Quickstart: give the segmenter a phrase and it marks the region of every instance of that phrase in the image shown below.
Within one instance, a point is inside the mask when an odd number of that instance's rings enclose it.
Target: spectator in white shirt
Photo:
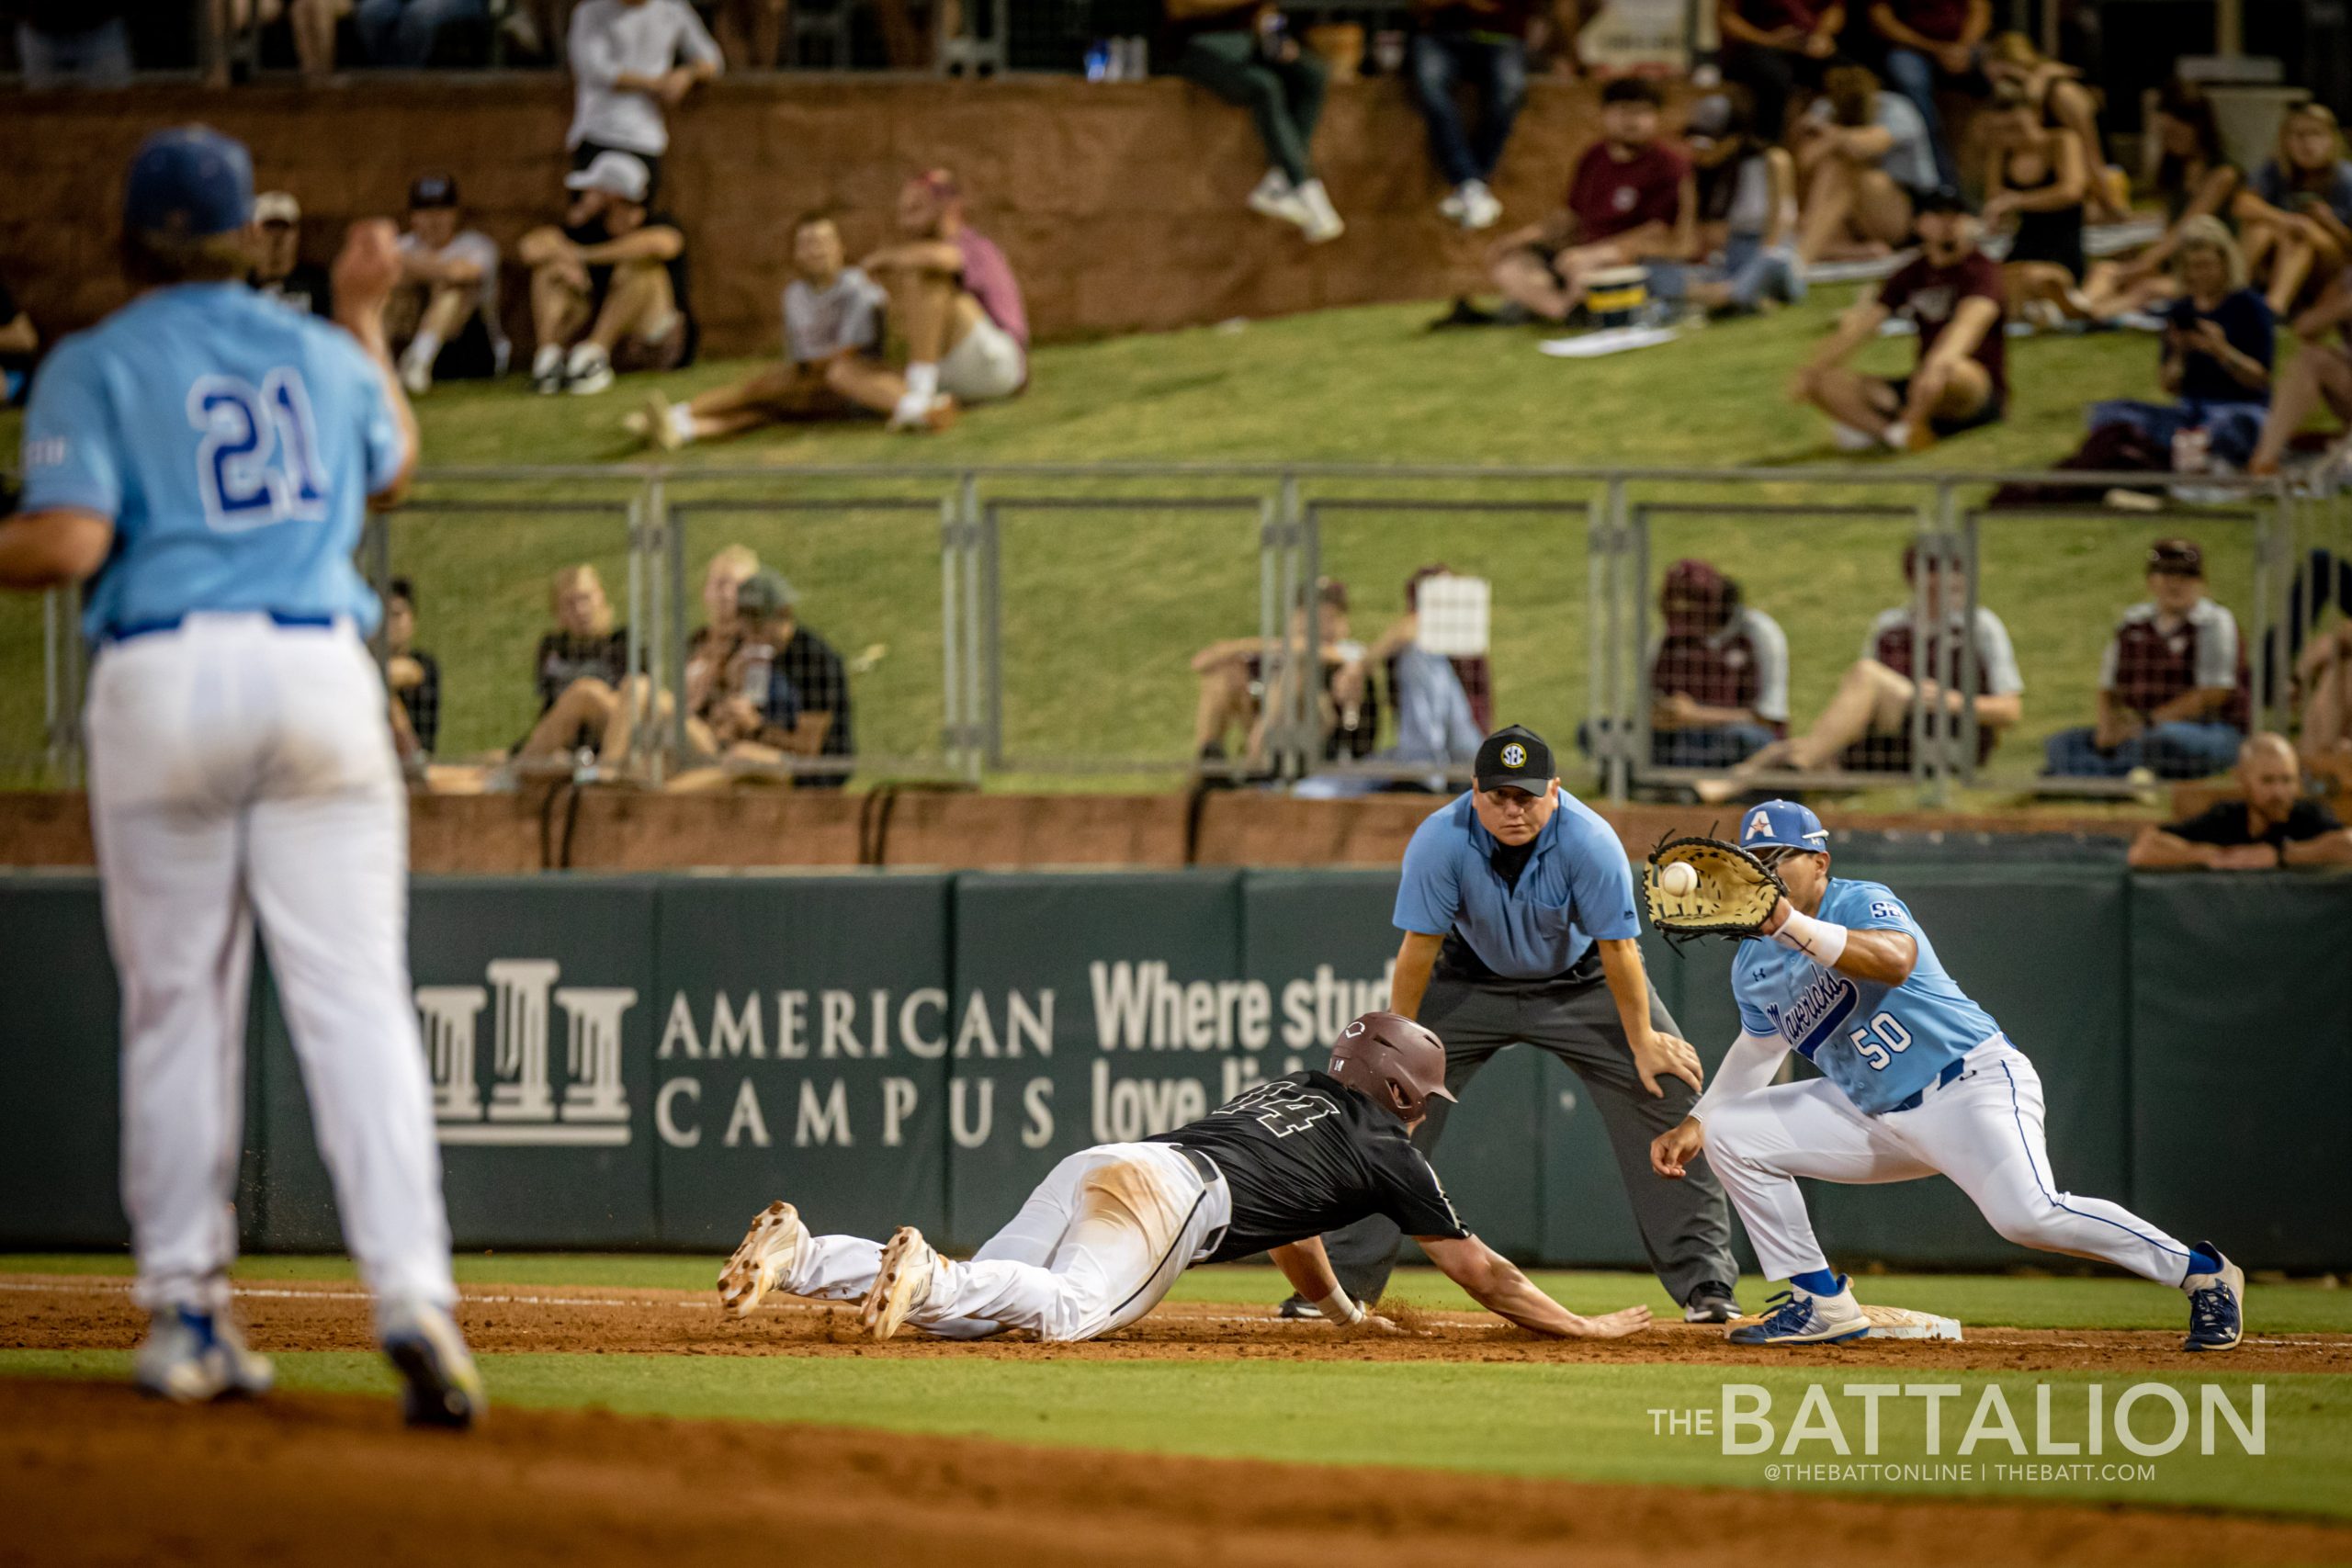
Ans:
[[[499,251],[495,243],[478,230],[463,228],[457,185],[449,175],[435,173],[420,176],[411,186],[409,225],[398,241],[402,276],[386,307],[387,336],[400,351],[399,368],[403,386],[413,397],[426,393],[435,378],[481,378],[503,374],[511,349],[499,321]]]
[[[673,451],[691,442],[731,436],[771,423],[800,420],[857,417],[880,411],[855,399],[854,389],[884,369],[880,359],[887,295],[861,268],[845,265],[845,250],[838,227],[831,215],[813,211],[796,221],[793,239],[794,276],[782,299],[786,363],[738,383],[702,393],[688,403],[673,405],[658,391],[623,421],[627,428],[652,445]]]
[[[719,49],[694,10],[683,0],[586,0],[572,13],[567,52],[575,79],[575,113],[566,140],[576,170],[585,169],[601,152],[628,152],[644,162],[656,189],[670,138],[664,111],[678,106],[695,85],[718,75],[722,67]]]

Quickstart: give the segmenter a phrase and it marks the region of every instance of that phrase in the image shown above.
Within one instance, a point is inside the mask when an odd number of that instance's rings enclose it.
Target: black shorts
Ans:
[[[1958,418],[1930,417],[1930,429],[1940,438],[2000,422],[2005,416],[2005,397],[1996,388],[1983,406],[1971,414]],[[1889,378],[1885,383],[1893,393],[1898,411],[1905,404],[1912,377]]]
[[[572,151],[571,170],[577,172],[585,168],[599,153],[609,151],[625,152],[637,158],[646,165],[649,176],[647,201],[650,205],[660,190],[663,159],[662,154],[650,154],[631,149],[614,147],[591,141],[584,141]]]
[[[491,336],[484,316],[478,310],[471,314],[457,335],[447,342],[436,355],[432,373],[436,380],[454,380],[494,378],[503,373],[505,355],[501,344]]]
[[[2078,223],[2049,226],[2020,223],[2005,260],[2010,264],[2037,263],[2059,265],[2076,282],[2081,282],[2087,269],[2082,226]]]

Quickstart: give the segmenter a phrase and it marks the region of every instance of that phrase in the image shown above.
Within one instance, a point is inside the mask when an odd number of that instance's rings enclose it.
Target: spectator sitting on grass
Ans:
[[[2301,718],[2301,741],[2304,754],[2315,763],[2342,764],[2352,758],[2352,619],[2347,619],[2310,638],[2297,660],[2295,673],[2303,702]]]
[[[2146,579],[2152,598],[2125,611],[2102,657],[2096,726],[2064,729],[2048,739],[2046,774],[2063,777],[2122,777],[2142,770],[2164,779],[2208,777],[2229,767],[2246,734],[2250,705],[2247,664],[2233,615],[2208,595],[2199,547],[2186,538],[2160,539],[2149,552]]]
[[[1790,381],[1791,400],[1814,404],[1831,418],[1833,437],[1841,450],[1919,449],[1939,438],[1996,422],[2004,415],[2007,393],[2003,288],[1998,265],[1978,248],[1976,220],[1958,193],[1944,190],[1923,199],[1916,220],[1922,253],[1845,313],[1838,328]],[[1917,327],[1917,367],[1912,376],[1890,380],[1848,368],[1844,362],[1876,337],[1884,321],[1899,315]]]
[[[619,709],[628,672],[627,633],[615,627],[613,609],[596,568],[582,564],[560,569],[552,580],[550,598],[554,627],[541,637],[534,655],[533,681],[539,701],[539,716],[516,753],[525,758],[566,758],[582,748],[603,750],[606,731]]]
[[[1377,722],[1363,712],[1374,697],[1374,672],[1385,672],[1396,720],[1396,742],[1378,756],[1385,761],[1465,765],[1473,761],[1484,738],[1462,669],[1464,662],[1421,646],[1420,592],[1425,583],[1453,575],[1444,563],[1433,563],[1418,569],[1405,582],[1403,614],[1330,678],[1330,694],[1344,729],[1353,731]]]
[[[1541,0],[1415,0],[1416,31],[1409,44],[1407,63],[1414,97],[1426,123],[1431,158],[1450,189],[1439,205],[1441,215],[1469,231],[1492,227],[1503,211],[1489,185],[1527,94],[1527,33],[1545,7]],[[1476,127],[1466,126],[1455,100],[1457,83],[1471,85],[1480,100]]]
[[[1871,28],[1884,43],[1884,69],[1889,83],[1918,109],[1931,141],[1939,185],[1956,188],[1960,183],[1959,168],[1945,130],[1937,96],[1941,90],[1975,97],[1982,96],[1988,86],[1978,62],[1979,46],[1989,32],[1993,17],[1992,0],[1873,0],[1867,14]]]
[[[2245,739],[2239,750],[2233,773],[2244,797],[2221,801],[2186,820],[2144,828],[2131,847],[2128,863],[2135,870],[2205,869],[2228,871],[2352,865],[2352,830],[2346,829],[2324,803],[2304,796],[2301,766],[2294,748],[2279,734],[2257,733]]]
[[[1755,107],[1754,125],[1763,142],[1777,145],[1788,131],[1788,111],[1797,88],[1819,89],[1827,65],[1838,57],[1838,39],[1849,17],[1845,5],[1831,0],[1715,0],[1723,78],[1745,89]]]
[[[1653,263],[1650,293],[1664,299],[1681,296],[1682,268],[1696,246],[1696,183],[1690,163],[1681,151],[1659,139],[1660,91],[1645,78],[1620,77],[1609,82],[1601,92],[1600,141],[1585,152],[1575,167],[1564,209],[1551,220],[1509,232],[1497,241],[1488,255],[1491,280],[1511,302],[1546,321],[1565,322],[1581,301],[1592,274],[1610,268]]]
[[[2245,262],[2235,242],[2221,220],[2207,216],[2183,225],[2171,254],[2184,291],[2165,310],[2160,379],[2171,403],[2109,399],[2091,405],[2086,423],[2092,431],[2109,424],[2128,424],[2158,448],[2170,449],[2184,432],[2202,432],[2209,453],[2235,469],[2250,460],[2267,411],[2276,334],[2274,319],[2263,297],[2246,286]]]
[[[1209,645],[1194,656],[1190,666],[1200,681],[1193,737],[1194,756],[1204,761],[1218,762],[1230,756],[1228,739],[1238,731],[1243,738],[1243,755],[1253,768],[1265,765],[1270,717],[1291,713],[1296,690],[1287,675],[1293,651],[1303,648],[1307,613],[1303,604],[1293,611],[1286,646],[1271,646],[1263,637],[1227,638]],[[1326,758],[1363,755],[1371,747],[1353,743],[1359,733],[1368,739],[1373,723],[1344,726],[1331,687],[1338,673],[1361,659],[1363,646],[1352,640],[1348,590],[1343,582],[1327,576],[1316,584],[1320,675],[1317,711]]]
[[[2044,325],[2055,325],[2062,315],[2080,318],[2089,311],[2080,288],[2086,272],[2084,235],[2090,174],[2079,139],[2071,131],[2050,125],[2020,83],[2000,83],[1983,118],[1985,130],[1983,222],[1989,231],[2015,222],[2002,271],[2011,315],[2025,316],[2030,310]]]
[[[1928,132],[1916,107],[1899,95],[1884,90],[1872,73],[1860,65],[1841,65],[1826,73],[1826,91],[1792,130],[1797,185],[1803,193],[1797,250],[1800,265],[1808,267],[1822,259],[1883,256],[1911,235],[1916,209],[1936,187],[1936,166]]]
[[[2119,224],[2131,219],[2129,181],[2120,169],[2109,164],[2098,119],[2101,101],[2098,92],[2082,82],[2079,69],[2042,55],[2026,34],[2011,31],[1994,36],[1982,51],[1981,67],[1997,96],[2012,88],[2043,122],[2070,135],[2080,148],[2086,175],[2086,198],[2092,221]]]
[[[2288,451],[2309,416],[2324,404],[2340,420],[2352,425],[2352,355],[2345,341],[2352,338],[2352,273],[2336,276],[2314,304],[2293,320],[2292,329],[2301,343],[2297,353],[2278,375],[2262,431],[2246,466],[2248,473],[2266,476],[2278,473]],[[2338,467],[2345,452],[2340,442],[2323,464],[2324,469]],[[2336,333],[2339,341],[2324,341]]]
[[[566,55],[574,77],[575,106],[565,144],[575,171],[587,169],[605,152],[626,152],[642,161],[648,171],[647,199],[659,186],[662,163],[670,143],[666,112],[680,106],[694,87],[720,74],[723,56],[695,11],[683,0],[586,0],[571,14]]]
[[[1327,67],[1291,35],[1282,10],[1264,0],[1164,0],[1163,55],[1172,72],[1250,113],[1270,165],[1246,200],[1250,210],[1296,226],[1312,244],[1337,239],[1345,230],[1312,163],[1310,145],[1329,85]]]
[[[262,193],[254,198],[254,219],[259,236],[254,264],[246,279],[251,287],[299,312],[324,317],[332,317],[331,282],[325,267],[300,259],[300,207],[296,197],[284,190]]]
[[[953,174],[937,168],[910,178],[900,190],[895,213],[900,239],[866,257],[862,269],[887,291],[891,314],[907,344],[904,377],[886,369],[858,367],[841,383],[853,399],[874,412],[887,413],[893,431],[920,432],[944,429],[961,407],[1011,398],[1027,387],[1029,329],[1023,295],[1001,249],[966,221],[964,195]]]
[[[761,570],[741,582],[735,592],[740,638],[722,679],[723,693],[707,705],[706,719],[720,755],[744,761],[824,760],[842,766],[799,775],[795,782],[803,788],[841,788],[848,779],[847,762],[854,754],[851,704],[844,661],[824,638],[797,624],[797,595],[788,581],[774,570]]]
[[[1774,770],[1814,773],[1833,767],[1850,772],[1909,773],[1914,758],[1913,708],[1917,704],[1922,732],[1932,741],[1964,735],[1963,708],[1975,726],[1978,765],[1987,760],[2003,734],[2021,719],[2023,682],[2009,635],[1997,615],[1980,604],[1962,635],[1967,586],[1958,571],[1931,561],[1922,584],[1917,545],[1904,550],[1904,575],[1922,602],[1928,635],[1921,639],[1913,602],[1880,613],[1866,637],[1861,659],[1848,670],[1830,702],[1804,734],[1767,746],[1738,764],[1724,779],[1702,781],[1695,787],[1703,803],[1723,803],[1758,786],[1758,776]],[[1963,701],[1961,691],[1973,667],[1973,688]]]
[[[2160,151],[2154,187],[2165,202],[2168,227],[2164,236],[2126,261],[2105,260],[2093,264],[2085,284],[2086,307],[2093,318],[2109,321],[2127,312],[2150,310],[2177,294],[2177,282],[2169,263],[2186,225],[2198,218],[2223,219],[2233,210],[2245,184],[2240,171],[2228,160],[2211,102],[2196,85],[2174,79],[2160,89],[2153,127]]]
[[[389,582],[384,609],[385,683],[392,697],[390,715],[396,748],[404,764],[414,771],[429,759],[437,745],[440,701],[439,669],[434,657],[413,647],[416,623],[416,596],[411,581],[397,577]]]
[[[1736,86],[1694,104],[1687,135],[1696,170],[1702,253],[1722,255],[1720,263],[1689,286],[1688,299],[1706,310],[1745,313],[1760,308],[1769,301],[1802,301],[1807,287],[1796,261],[1794,240],[1797,224],[1794,164],[1789,152],[1758,137],[1748,122],[1744,92]]]
[[[887,295],[862,269],[845,265],[842,241],[832,217],[814,212],[800,219],[794,228],[794,278],[783,293],[782,310],[786,363],[733,385],[704,392],[688,403],[673,405],[658,391],[623,422],[628,430],[662,449],[674,451],[694,441],[729,437],[775,422],[867,416],[895,405],[895,395],[871,388],[888,371],[881,362]]]
[[[1732,767],[1786,736],[1788,716],[1788,657],[1785,635],[1771,616],[1744,604],[1740,585],[1704,561],[1684,558],[1668,568],[1660,590],[1659,606],[1665,626],[1650,660],[1651,761],[1657,767],[1718,769]]]
[[[673,370],[692,362],[697,334],[688,297],[686,248],[683,231],[673,220],[647,207],[650,175],[642,160],[628,152],[607,152],[565,181],[574,197],[562,227],[534,230],[518,245],[518,256],[531,270],[532,310],[537,342],[532,373],[536,391],[594,394],[609,389],[617,373]]]
[[[2241,228],[2249,270],[2267,282],[2266,296],[2276,316],[2287,317],[2316,279],[2331,279],[2352,257],[2352,164],[2345,161],[2343,140],[2335,113],[2324,105],[2309,101],[2288,110],[2279,126],[2276,156],[2260,166],[2232,212]]]
[[[402,275],[386,307],[386,336],[399,350],[399,370],[403,386],[413,397],[427,392],[435,378],[482,378],[504,374],[510,348],[499,320],[499,251],[494,242],[477,229],[462,228],[457,182],[447,174],[426,174],[413,183],[409,198],[409,226],[398,242]]]

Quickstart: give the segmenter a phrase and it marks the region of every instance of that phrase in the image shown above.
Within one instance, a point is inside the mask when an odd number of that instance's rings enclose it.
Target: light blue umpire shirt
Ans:
[[[1455,933],[1498,978],[1538,981],[1560,976],[1578,964],[1598,940],[1634,939],[1640,934],[1634,880],[1626,854],[1614,830],[1594,811],[1562,788],[1556,808],[1539,835],[1514,886],[1490,863],[1500,844],[1478,821],[1468,792],[1426,819],[1417,829],[1405,854],[1393,922],[1401,931],[1436,936]]]

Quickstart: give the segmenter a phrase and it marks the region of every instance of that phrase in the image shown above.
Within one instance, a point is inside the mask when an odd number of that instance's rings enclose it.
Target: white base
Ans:
[[[1869,1339],[1921,1339],[1960,1341],[1963,1338],[1962,1325],[1958,1320],[1900,1308],[1864,1304],[1861,1311],[1871,1323]]]

